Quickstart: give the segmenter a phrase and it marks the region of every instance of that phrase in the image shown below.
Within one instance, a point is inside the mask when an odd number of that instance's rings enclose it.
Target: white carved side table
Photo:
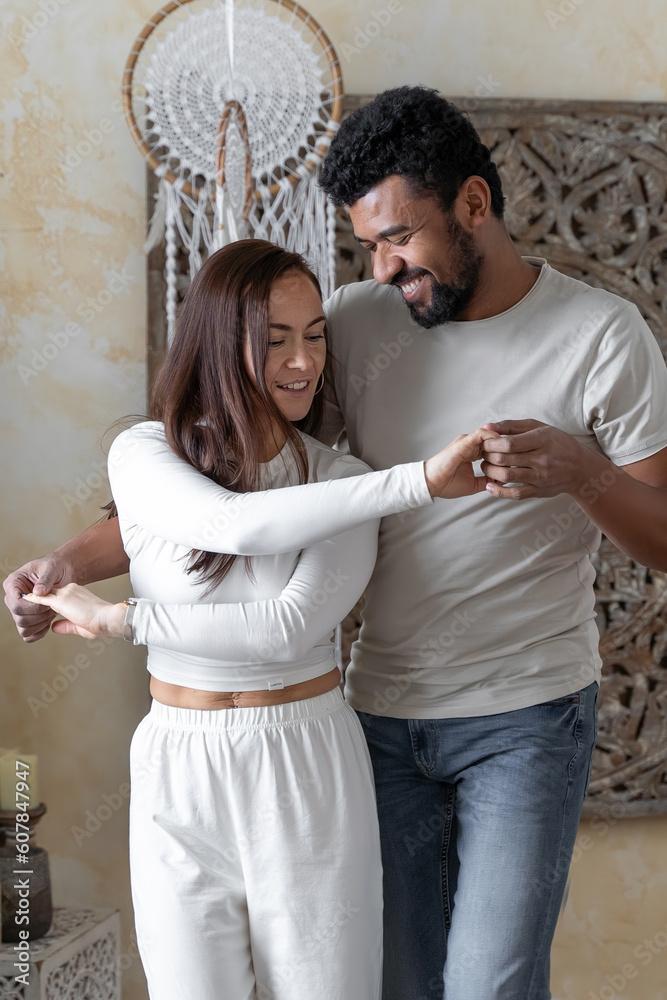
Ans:
[[[20,974],[13,964],[17,959],[13,943],[0,944],[0,1000],[121,1000],[121,980],[118,960],[120,952],[120,915],[118,910],[102,910],[55,908],[53,922],[48,935],[29,944],[29,971],[24,977],[28,984],[17,981],[16,976]]]

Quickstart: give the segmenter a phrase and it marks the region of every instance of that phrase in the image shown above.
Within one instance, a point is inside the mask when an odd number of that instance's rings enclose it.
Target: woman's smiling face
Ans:
[[[269,303],[269,345],[264,374],[267,388],[285,418],[291,422],[302,420],[309,412],[315,393],[321,385],[320,377],[326,361],[325,320],[321,298],[312,280],[303,272],[292,270],[278,278],[272,286]],[[246,338],[244,349],[245,364],[251,377],[255,380],[248,339]]]

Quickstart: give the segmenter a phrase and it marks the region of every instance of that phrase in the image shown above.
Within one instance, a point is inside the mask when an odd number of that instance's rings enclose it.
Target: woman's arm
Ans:
[[[376,561],[379,520],[365,522],[356,528],[303,550],[291,578],[279,597],[255,602],[230,604],[168,604],[139,599],[133,619],[134,642],[204,657],[245,662],[286,662],[300,659],[317,644],[324,641],[355,605],[367,586]]]
[[[235,660],[250,663],[295,661],[303,657],[317,644],[325,640],[356,603],[368,583],[376,560],[379,520],[365,522],[354,529],[309,547],[302,552],[291,578],[279,597],[255,602],[227,604],[167,604],[141,599],[137,602],[132,625],[134,642],[213,659]],[[25,600],[47,606],[68,620],[56,622],[52,630],[62,633],[74,633],[90,638],[100,635],[122,636],[126,608],[123,604],[114,605],[104,601],[84,588],[71,584],[44,598],[29,594]]]
[[[188,548],[241,555],[279,554],[302,548],[349,530],[366,521],[431,503],[434,496],[464,496],[484,490],[486,479],[473,476],[472,461],[482,458],[481,439],[497,434],[483,430],[463,435],[432,459],[395,466],[387,470],[360,475],[360,460],[342,454],[337,460],[337,478],[311,484],[240,494],[221,488],[175,455],[166,441],[160,424],[146,423],[127,430],[115,440],[109,454],[109,479],[121,517],[142,526],[163,539]]]

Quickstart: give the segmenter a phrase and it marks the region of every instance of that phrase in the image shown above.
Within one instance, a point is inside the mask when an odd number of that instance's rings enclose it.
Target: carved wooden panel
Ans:
[[[505,222],[521,253],[547,257],[551,265],[572,276],[617,293],[637,305],[667,356],[667,104],[570,102],[450,98],[469,113],[498,166],[507,200]],[[603,680],[600,699],[599,736],[585,813],[619,816],[667,812],[667,575],[640,568],[606,541],[596,559],[598,616],[602,634]],[[338,211],[338,284],[370,278],[369,255],[355,242],[347,213]],[[149,353],[157,360],[165,344],[161,283],[163,263],[160,247],[149,258]],[[357,608],[344,624],[342,646],[345,655],[357,631],[359,614]],[[367,96],[349,96],[344,100],[347,113],[371,99]],[[185,257],[181,285],[187,286]],[[149,174],[149,199],[154,188]]]

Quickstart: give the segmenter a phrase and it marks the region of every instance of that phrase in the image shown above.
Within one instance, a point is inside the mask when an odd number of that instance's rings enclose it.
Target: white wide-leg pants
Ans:
[[[135,732],[131,746],[130,863],[137,941],[153,1000],[380,1000],[382,947],[382,879],[377,815],[371,764],[363,732],[355,714],[337,689],[320,696],[279,706],[202,711],[167,707],[155,701]]]

